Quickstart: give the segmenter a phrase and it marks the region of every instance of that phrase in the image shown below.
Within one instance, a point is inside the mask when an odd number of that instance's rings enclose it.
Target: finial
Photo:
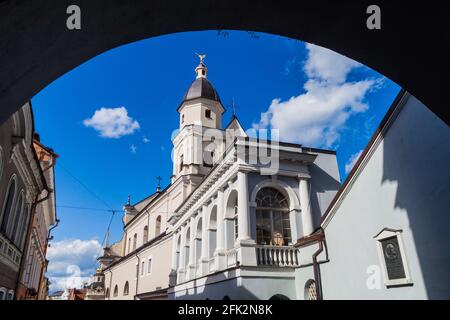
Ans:
[[[161,192],[161,188],[160,183],[162,179],[159,175],[156,179],[158,180],[157,191],[158,193]]]
[[[232,102],[230,106],[232,110],[233,114],[233,117],[236,117],[237,111],[236,113],[236,109],[238,109],[240,108],[236,105],[234,97],[232,98]]]
[[[130,206],[131,204],[131,197],[132,196],[128,195],[127,204],[127,206]]]
[[[195,70],[197,75],[197,79],[200,78],[206,78],[207,72],[208,70],[204,62],[205,57],[206,59],[206,54],[200,54],[196,53],[197,56],[199,57],[200,61],[199,65],[197,66]]]
[[[196,53],[197,57],[198,56],[200,60],[200,65],[204,65],[204,59],[206,58],[206,54],[200,54]]]

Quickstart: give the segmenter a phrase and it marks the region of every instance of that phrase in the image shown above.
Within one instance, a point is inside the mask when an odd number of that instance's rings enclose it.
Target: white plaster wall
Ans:
[[[321,266],[324,299],[450,299],[450,251],[447,246],[450,241],[450,173],[449,169],[450,157],[450,129],[414,97],[410,97],[407,103],[362,172],[357,179],[325,230],[330,262]],[[389,288],[384,285],[382,274],[380,288],[370,290],[366,284],[369,275],[366,270],[371,266],[380,266],[374,236],[385,227],[402,230],[406,257],[414,286]],[[303,290],[308,270],[297,269],[297,294]]]

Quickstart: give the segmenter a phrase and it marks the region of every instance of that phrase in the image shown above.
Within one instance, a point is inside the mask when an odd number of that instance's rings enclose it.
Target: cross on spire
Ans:
[[[234,97],[233,96],[231,105],[228,105],[231,107],[233,114],[234,117],[236,117],[237,111],[236,113],[236,109],[239,109],[239,106],[236,105]]]
[[[161,192],[161,188],[160,183],[162,179],[161,176],[158,176],[156,179],[158,180],[157,191],[157,192]]]

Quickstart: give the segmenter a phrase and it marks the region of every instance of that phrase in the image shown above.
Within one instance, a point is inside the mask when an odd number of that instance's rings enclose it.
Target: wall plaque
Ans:
[[[398,239],[395,235],[394,237],[387,238],[380,241],[381,242],[387,273],[389,280],[402,279],[406,277],[405,272],[404,265],[402,259],[401,252],[399,246]]]

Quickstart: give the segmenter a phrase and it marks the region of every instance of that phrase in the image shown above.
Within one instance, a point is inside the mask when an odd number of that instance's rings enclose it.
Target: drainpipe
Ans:
[[[111,296],[112,284],[112,280],[113,274],[111,269],[109,269],[110,275],[111,273],[110,277],[109,292],[109,296],[106,298],[109,300],[111,300]]]
[[[323,251],[323,239],[319,239],[319,248],[312,256],[313,264],[314,276],[316,291],[317,296],[317,300],[322,300],[322,289],[320,271],[319,265],[317,261],[317,258],[319,254]]]
[[[139,253],[136,253],[136,257],[138,261],[137,265],[138,267],[136,269],[137,273],[136,271],[136,286],[134,300],[136,300],[136,297],[138,293],[139,276],[140,272],[141,272],[140,267],[141,267],[140,264],[140,258],[138,254]]]

